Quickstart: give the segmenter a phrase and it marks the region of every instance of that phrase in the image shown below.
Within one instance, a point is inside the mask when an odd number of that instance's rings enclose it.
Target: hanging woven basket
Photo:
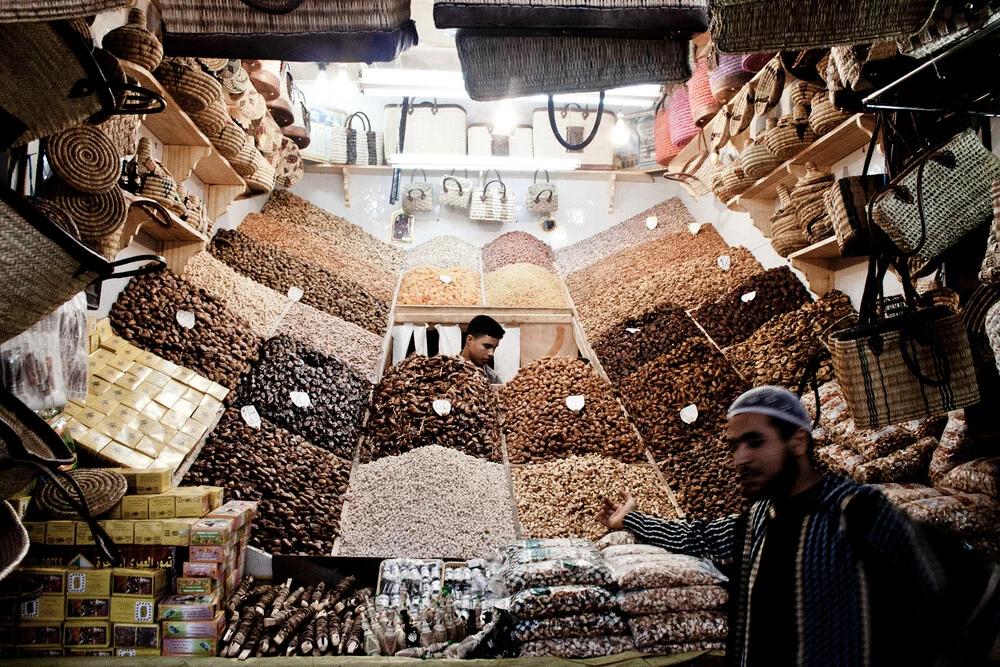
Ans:
[[[743,68],[743,56],[725,55],[720,55],[716,67],[709,75],[709,82],[713,96],[718,103],[725,104],[729,102],[752,77],[752,74]]]
[[[97,127],[87,124],[83,124],[56,134],[49,138],[46,145],[46,154],[53,171],[67,184],[80,192],[92,194],[103,194],[116,187],[121,170],[121,157],[110,139]]]
[[[657,163],[661,166],[668,167],[673,159],[679,154],[683,147],[675,144],[671,139],[669,115],[668,109],[663,108],[662,103],[657,106],[654,118],[654,132],[655,154]]]
[[[202,70],[195,58],[165,58],[153,74],[186,113],[194,113],[203,111],[222,97],[222,87],[215,78]]]
[[[785,87],[786,74],[779,57],[775,57],[770,60],[756,76],[751,84],[753,88],[753,100],[754,114],[759,117],[765,115],[779,103]]]
[[[151,72],[158,68],[163,58],[163,48],[160,42],[146,27],[146,16],[144,10],[134,8],[129,11],[128,23],[107,33],[102,40],[102,47],[119,58],[136,64]]]
[[[678,86],[670,95],[668,107],[670,130],[670,136],[675,145],[684,146],[698,133],[698,128],[693,121],[688,95],[688,90],[686,86]]]
[[[720,110],[721,106],[713,96],[709,81],[708,63],[706,59],[702,59],[698,64],[691,78],[687,84],[689,104],[693,122],[698,127],[703,127]]]
[[[851,117],[852,115],[838,109],[830,99],[826,90],[816,94],[812,100],[809,118],[810,126],[818,136],[822,136],[834,130],[841,124]]]
[[[94,517],[111,510],[127,493],[127,479],[121,474],[111,470],[91,468],[82,468],[69,471],[67,475],[72,478],[83,493],[86,507]],[[46,482],[35,496],[35,501],[39,510],[53,519],[67,519],[80,518],[78,513],[54,483]]]
[[[744,86],[730,103],[730,120],[729,129],[731,137],[735,137],[746,131],[754,117],[754,107],[755,83],[751,82]]]

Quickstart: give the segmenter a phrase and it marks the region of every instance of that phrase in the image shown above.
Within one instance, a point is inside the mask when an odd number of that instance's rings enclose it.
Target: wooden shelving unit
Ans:
[[[120,242],[120,248],[126,248],[138,233],[142,233],[144,237],[144,244],[165,258],[169,269],[177,273],[181,273],[189,259],[207,246],[209,238],[151,199],[136,196],[126,193],[126,198],[129,204],[128,215]]]
[[[868,261],[866,256],[843,257],[840,253],[840,249],[835,237],[830,237],[794,253],[789,256],[791,266],[805,274],[811,290],[818,294],[823,294],[835,287],[834,280],[834,274],[839,270]]]

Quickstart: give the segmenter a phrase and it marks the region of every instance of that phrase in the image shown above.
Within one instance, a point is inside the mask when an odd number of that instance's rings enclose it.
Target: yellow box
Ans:
[[[111,625],[106,621],[90,621],[81,620],[77,621],[66,621],[64,628],[64,637],[63,646],[68,647],[83,647],[100,648],[110,646],[111,635],[110,631]]]
[[[33,544],[45,544],[47,528],[47,522],[42,521],[36,522],[26,522],[22,522],[28,533],[30,542]]]
[[[121,500],[109,510],[102,515],[101,516],[102,519],[109,519],[118,520],[122,519],[122,511]]]
[[[105,415],[95,408],[93,406],[87,405],[76,413],[74,416],[75,419],[89,428],[95,428],[105,417]]]
[[[117,647],[113,649],[114,657],[122,657],[126,658],[131,657],[159,657],[161,654],[161,649],[157,648],[143,648],[121,647]]]
[[[89,525],[83,521],[77,521],[75,524],[75,543],[78,545],[97,545]]]
[[[67,572],[67,596],[93,598],[109,597],[111,593],[111,578],[112,570],[108,568],[69,568]]]
[[[95,598],[91,598],[71,597],[66,599],[65,608],[65,614],[67,619],[77,619],[108,620],[110,616],[111,597]]]
[[[75,521],[68,521],[61,520],[57,521],[49,521],[46,534],[46,544],[59,546],[74,545],[76,541],[76,530]]]
[[[210,510],[214,510],[222,506],[224,502],[224,494],[225,490],[223,487],[211,486],[201,486],[197,488],[203,489],[208,491],[210,495]]]
[[[134,524],[132,521],[118,520],[108,520],[104,522],[105,530],[114,543],[118,545],[130,545],[134,543]]]
[[[138,430],[126,424],[114,439],[118,442],[134,449],[136,448],[145,436],[145,434]]]
[[[134,531],[134,544],[139,545],[158,545],[162,543],[163,528],[163,524],[162,520],[141,520],[135,522]]]
[[[175,515],[179,518],[200,518],[211,511],[211,493],[207,490],[200,487],[178,487],[171,492],[175,498]]]
[[[102,457],[120,465],[133,453],[133,450],[114,441],[103,448],[100,453]]]
[[[157,597],[133,597],[111,596],[111,621],[117,623],[150,623],[156,621],[156,613]]]
[[[161,633],[161,627],[159,623],[142,624],[126,623],[115,623],[113,629],[113,641],[116,648],[156,649],[160,647]]]
[[[124,596],[142,598],[152,597],[156,598],[160,597],[166,589],[167,578],[166,570],[161,568],[152,569],[114,568],[112,574],[112,596]]]
[[[40,648],[51,647],[61,647],[63,642],[62,631],[62,621],[23,621],[16,627],[16,644],[20,647]]]
[[[42,594],[64,596],[66,592],[66,568],[40,567],[26,567],[19,570],[43,585]]]
[[[112,443],[112,438],[92,430],[85,433],[80,437],[76,439],[78,445],[96,454],[102,452],[106,447]]]
[[[162,544],[172,546],[185,546],[189,545],[191,527],[200,519],[196,518],[175,518],[162,521],[163,529]]]
[[[122,518],[126,520],[144,520],[149,518],[149,505],[148,496],[142,495],[137,495],[131,496],[127,495],[122,498],[121,504],[122,506]]]
[[[157,388],[157,391],[153,393],[153,397],[163,389],[170,380],[169,376],[159,371],[154,369],[153,372],[148,375],[144,381],[144,383],[148,383]]]
[[[131,391],[113,383],[111,387],[102,395],[102,398],[110,399],[117,403],[114,412],[116,417],[118,412],[124,407],[120,403],[130,395]],[[112,416],[109,412],[109,416]]]
[[[41,595],[36,599],[23,602],[19,605],[19,619],[26,621],[63,621],[66,617],[65,597],[55,595]]]
[[[147,469],[153,465],[154,460],[150,457],[137,451],[132,451],[132,453],[127,457],[123,463],[123,466],[135,469],[143,470]]]
[[[176,496],[169,494],[156,494],[149,497],[149,517],[152,519],[171,519],[176,517]]]
[[[158,442],[145,435],[135,447],[136,451],[154,459],[158,457],[166,446],[166,443]]]
[[[148,495],[166,492],[171,488],[171,470],[163,467],[156,467],[143,470],[123,469],[112,469],[126,477],[128,492],[131,495]]]

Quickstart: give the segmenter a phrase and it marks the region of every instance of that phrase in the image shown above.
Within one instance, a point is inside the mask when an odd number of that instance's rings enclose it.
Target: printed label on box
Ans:
[[[72,594],[75,593],[81,593],[85,592],[86,588],[87,575],[83,572],[73,572],[69,574],[68,593]]]

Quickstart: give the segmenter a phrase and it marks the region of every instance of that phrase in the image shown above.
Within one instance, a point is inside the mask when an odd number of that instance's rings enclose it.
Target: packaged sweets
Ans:
[[[531,588],[517,592],[510,598],[510,610],[513,615],[521,619],[533,619],[605,611],[614,608],[614,595],[603,587],[589,585],[566,586]]]
[[[722,609],[728,601],[728,594],[725,588],[718,586],[686,586],[682,587],[642,589],[629,591],[620,591],[615,598],[621,611],[631,616],[657,614],[669,612]]]
[[[703,641],[724,641],[727,634],[727,618],[724,613],[712,611],[694,611],[642,616],[631,618],[629,623],[636,646],[641,648],[666,643],[681,643]]]
[[[599,612],[568,616],[552,617],[541,619],[529,619],[518,621],[514,626],[511,635],[514,640],[524,642],[550,639],[577,638],[623,635],[628,633],[628,628],[623,618],[616,612]]]

